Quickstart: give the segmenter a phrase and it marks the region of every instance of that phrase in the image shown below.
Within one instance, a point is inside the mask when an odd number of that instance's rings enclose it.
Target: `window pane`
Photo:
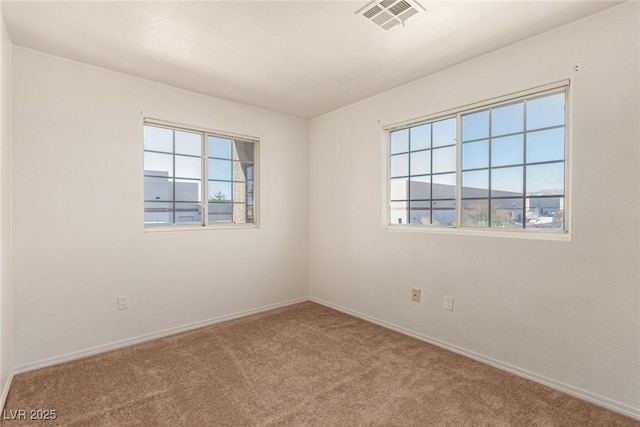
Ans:
[[[456,170],[456,150],[455,145],[451,147],[436,149],[432,150],[433,160],[433,173],[446,172],[452,172]]]
[[[173,224],[173,203],[151,202],[144,202],[144,219],[145,225]]]
[[[234,159],[243,162],[252,163],[254,160],[254,142],[238,141],[234,141]]]
[[[426,151],[422,151],[416,152],[410,154],[410,175],[420,175],[429,174],[431,171],[431,149]]]
[[[488,140],[482,140],[477,142],[465,143],[463,144],[462,165],[464,170],[465,169],[487,168],[489,166],[488,162],[489,158],[489,145]]]
[[[463,172],[462,175],[462,198],[469,198],[488,197],[488,193],[489,179],[488,170],[479,170],[481,171]]]
[[[522,165],[517,167],[502,168],[496,169],[492,169],[491,174],[491,197],[502,197],[522,195],[523,191],[523,169]]]
[[[234,220],[241,223],[254,222],[254,183],[256,142],[246,139],[211,135],[195,130],[173,128],[143,124],[145,224],[149,225],[158,224],[198,223],[202,224],[206,222],[202,215],[202,210],[213,204],[217,205],[210,210],[210,220],[214,222]],[[207,154],[207,164],[203,165],[203,152],[206,147]],[[205,183],[207,195],[203,193]]]
[[[475,113],[462,116],[462,141],[467,141],[485,138],[489,138],[489,111],[486,110]]]
[[[488,200],[462,200],[462,226],[481,227],[489,227],[489,215]]]
[[[231,175],[232,169],[232,161],[226,160],[213,159],[208,159],[208,179],[231,180],[233,176]]]
[[[175,203],[175,223],[201,223],[201,210],[200,203]]]
[[[417,126],[410,129],[410,133],[411,139],[410,143],[412,151],[424,149],[427,149],[431,147],[431,124],[424,124],[426,125]]]
[[[176,180],[175,185],[175,201],[201,201],[201,184],[200,180]]]
[[[529,163],[550,161],[557,160],[564,160],[564,127],[542,131],[532,132],[527,134],[527,162]]]
[[[523,135],[514,135],[512,136],[491,139],[491,158],[492,166],[502,166],[516,164],[523,164]]]
[[[412,177],[409,184],[410,186],[410,196],[412,200],[431,199],[431,186],[430,182],[431,176],[423,176],[421,177]]]
[[[145,201],[173,201],[173,181],[164,177],[152,177],[144,176],[144,197]]]
[[[169,153],[173,153],[173,130],[146,125],[144,127],[144,149],[147,150],[160,151]]]
[[[443,120],[432,123],[433,137],[433,147],[437,147],[442,146],[456,144],[456,118],[451,118],[449,119]]]
[[[251,205],[253,203],[254,187],[254,181],[248,181],[247,184],[248,201]]]
[[[523,97],[505,104],[489,103],[481,110],[457,110],[459,115],[390,132],[389,181],[390,224],[438,224],[443,225],[522,229],[527,228],[542,228],[541,222],[553,222],[553,227],[563,228],[563,200],[565,188],[565,114],[566,90],[556,89],[556,93]],[[536,219],[536,224],[530,221],[532,215],[547,217],[556,215],[556,219]],[[542,201],[555,200],[554,206],[539,206]],[[551,213],[540,213],[543,207]]]
[[[523,201],[522,197],[517,199],[491,199],[491,227],[504,228],[522,228],[523,224]]]
[[[163,154],[148,152],[144,152],[144,175],[152,175],[168,177],[173,176],[173,155],[169,154]]]
[[[202,150],[201,142],[202,140],[201,134],[181,131],[175,130],[175,152],[179,154],[184,154],[197,156],[201,156]]]
[[[451,199],[455,198],[456,182],[456,177],[455,172],[451,174],[447,174],[437,175],[432,176],[433,183],[432,188],[433,195],[432,196],[433,199]]]
[[[525,202],[526,208],[526,221],[525,228],[548,229],[564,229],[564,197],[551,197],[549,198],[527,198]]]
[[[409,129],[400,129],[402,130],[392,131],[391,134],[391,154],[401,153],[409,151]]]
[[[408,200],[408,178],[400,178],[398,179],[391,179],[390,184],[390,200]]]
[[[528,101],[526,105],[527,111],[526,115],[527,121],[527,130],[537,129],[554,126],[563,125],[565,116],[565,97],[564,92]]]
[[[556,163],[526,166],[526,187],[527,195],[564,195],[564,162]]]
[[[200,157],[191,157],[176,155],[175,158],[175,176],[182,178],[192,178],[197,179],[201,178],[201,167],[202,163]]]
[[[391,157],[391,165],[390,169],[391,177],[408,176],[408,160],[409,158],[408,154],[403,154],[399,155],[395,155]]]
[[[232,182],[209,181],[208,186],[208,201],[213,202],[232,201]]]
[[[212,136],[208,136],[208,156],[228,159],[232,159],[232,142],[230,139],[226,139]]]
[[[232,203],[218,202],[210,202],[208,206],[209,207],[208,218],[208,223],[225,222],[232,222]]]
[[[406,202],[390,202],[390,224],[407,224],[407,217],[408,211],[407,213],[408,203]]]
[[[415,224],[421,224],[426,225],[430,224],[430,217],[431,201],[419,201],[417,202],[410,202],[410,211],[409,215],[410,223]]]
[[[456,220],[455,207],[455,201],[451,200],[450,201],[444,200],[434,200],[432,203],[432,225],[445,225],[450,226],[454,225]]]
[[[492,136],[496,136],[519,132],[523,132],[524,108],[524,103],[519,103],[517,104],[509,105],[491,110],[491,132]]]

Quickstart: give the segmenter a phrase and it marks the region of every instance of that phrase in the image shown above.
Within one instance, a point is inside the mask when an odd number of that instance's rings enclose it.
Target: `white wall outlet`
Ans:
[[[420,302],[421,294],[421,290],[417,288],[413,288],[412,291],[412,301],[415,302]]]
[[[449,296],[444,296],[443,303],[443,309],[449,311],[453,311],[454,309],[454,298]]]
[[[118,310],[124,310],[128,309],[129,303],[128,297],[127,295],[123,295],[118,297]]]

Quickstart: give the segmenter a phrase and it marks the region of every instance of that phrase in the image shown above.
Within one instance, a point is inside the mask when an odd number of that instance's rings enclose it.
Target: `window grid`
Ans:
[[[457,227],[505,228],[550,228],[557,231],[566,231],[565,213],[566,183],[566,116],[567,86],[563,85],[552,89],[493,104],[487,103],[481,108],[462,110],[455,113],[456,127],[456,167],[453,205],[455,210],[454,221],[450,225]],[[405,221],[412,224],[413,202],[431,202],[429,209],[429,224],[434,224],[433,218],[435,201],[440,201],[434,197],[434,176],[447,174],[444,172],[434,172],[433,123],[447,118],[443,117],[421,122],[416,122],[390,130],[391,136],[395,132],[408,130],[409,145],[406,151],[390,151],[390,157],[408,154],[409,169],[406,176],[395,176],[390,168],[389,179],[406,178],[407,182],[406,210]],[[528,105],[534,101],[553,97],[561,94],[562,104],[561,123],[544,126],[537,125],[528,126]],[[553,130],[562,130],[562,155],[556,159],[552,156],[548,159],[531,159],[527,157],[531,134],[536,137]],[[561,184],[552,189],[544,189],[528,188],[528,173],[535,174],[531,167],[560,164],[562,176]],[[514,131],[499,131],[494,129],[494,114],[496,110],[522,105],[521,112],[522,128]],[[463,118],[484,111],[488,113],[488,131],[486,135],[463,140]],[[518,162],[511,161],[494,163],[494,154],[499,152],[496,140],[507,141],[511,137],[521,137],[522,156]],[[487,142],[487,162],[485,166],[465,167],[464,148],[469,144]],[[465,173],[486,171],[487,178],[486,196],[465,195]],[[522,185],[512,194],[500,194],[509,192],[500,189],[499,172],[518,171],[514,168],[521,168]],[[431,144],[428,148],[412,151],[412,131],[415,127],[430,125]],[[470,202],[486,203],[486,223],[465,224],[465,217]],[[412,174],[412,152],[429,151],[430,173],[421,175]],[[413,198],[412,178],[424,177],[429,177],[430,198]],[[394,218],[400,218],[398,213],[393,213],[394,205],[404,201],[394,197],[389,186],[390,214],[390,223],[394,224]],[[510,224],[503,218],[507,211],[511,216]]]
[[[145,207],[145,212],[150,214],[155,213],[157,217],[168,215],[172,223],[200,223],[199,217],[201,206],[201,195],[197,193],[197,197],[191,200],[187,199],[181,199],[176,191],[179,184],[187,182],[192,182],[197,186],[202,180],[186,176],[180,176],[177,171],[177,158],[194,158],[198,159],[200,157],[178,152],[176,144],[176,132],[182,132],[186,134],[194,134],[196,133],[166,127],[154,126],[154,127],[171,133],[171,143],[170,149],[161,150],[145,147],[144,152],[166,156],[171,155],[171,171],[164,172],[145,169],[145,195],[144,199]],[[147,191],[147,179],[153,180],[156,186],[163,178],[167,180],[165,187],[169,187],[170,197],[156,196],[150,199],[149,195],[154,191]],[[189,220],[190,214],[193,214],[193,220]]]
[[[206,226],[215,222],[223,222],[235,224],[255,224],[255,165],[256,141],[251,139],[167,125],[145,120],[144,125],[145,134],[144,197],[145,226],[195,224]],[[229,178],[224,180],[216,178],[212,181],[227,182],[230,186],[230,200],[224,202],[230,209],[223,210],[224,219],[211,220],[209,207],[216,204],[209,195],[209,183],[212,179],[210,175],[209,160],[223,160],[230,163]],[[162,149],[149,147],[146,132],[150,129],[167,131],[171,133],[170,153],[168,145]],[[199,136],[198,155],[178,150],[176,136],[177,132]],[[230,155],[226,157],[213,155],[209,156],[209,138],[215,138],[226,141],[230,147]],[[197,178],[188,175],[195,175],[194,171],[188,171],[185,176],[179,175],[177,158],[190,159],[198,159]],[[171,155],[170,170],[147,158],[147,154]],[[182,221],[180,213],[196,213],[196,221]],[[158,186],[163,190],[168,190],[167,197],[154,195],[153,185]],[[234,154],[238,145],[243,146],[244,158]],[[236,184],[244,184],[244,192],[239,191]],[[184,184],[182,191],[178,192],[178,184]],[[237,173],[236,164],[243,172]],[[157,140],[149,144],[157,144]],[[197,204],[195,211],[193,204]],[[240,193],[244,193],[242,199]]]
[[[439,171],[434,168],[434,157],[443,153],[448,149],[453,149],[453,158],[455,168],[455,143],[442,143],[442,137],[436,138],[434,130],[434,125],[438,124],[446,130],[444,123],[454,119],[450,117],[424,124],[429,127],[428,134],[428,145],[421,144],[416,149],[417,143],[413,128],[399,130],[406,133],[406,149],[393,152],[390,159],[407,156],[407,171],[403,174],[392,174],[392,180],[406,180],[407,185],[403,192],[403,197],[399,198],[391,197],[392,206],[405,205],[404,216],[398,217],[399,223],[425,223],[432,224],[437,221],[434,213],[442,211],[450,211],[455,209],[455,193],[450,197],[438,197],[435,185],[440,185],[438,177],[445,177],[452,174],[456,170],[449,169]],[[415,172],[413,166],[413,160],[414,154],[427,153],[429,166],[428,172]],[[418,183],[428,184],[428,197],[414,196],[414,193],[418,193]],[[425,211],[429,212],[425,215],[419,213]],[[412,178],[419,179],[412,182]],[[428,180],[428,183],[419,180]]]
[[[238,159],[235,159],[234,151],[235,143],[244,144],[249,143],[245,141],[233,141],[229,140],[231,147],[231,151],[228,157],[217,155],[207,155],[207,160],[217,160],[230,163],[230,171],[227,179],[215,176],[213,180],[208,173],[208,181],[227,183],[230,184],[231,200],[216,200],[216,195],[208,195],[208,202],[209,204],[225,210],[230,208],[234,218],[243,203],[237,202],[241,197],[245,200],[244,204],[246,207],[246,220],[252,223],[254,214],[253,191],[254,182],[253,177],[253,172],[254,162],[244,161],[237,155]],[[236,172],[238,167],[246,171],[243,178],[236,178]],[[238,189],[237,184],[244,185],[244,193]],[[220,139],[220,137],[214,137],[214,139]],[[207,167],[209,162],[207,161]]]

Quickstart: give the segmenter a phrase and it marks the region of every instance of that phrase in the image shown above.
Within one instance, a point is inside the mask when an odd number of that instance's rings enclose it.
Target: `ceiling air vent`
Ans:
[[[374,0],[369,3],[355,13],[360,14],[383,29],[387,30],[403,23],[410,17],[420,12],[425,10],[416,0],[381,0],[383,1]]]

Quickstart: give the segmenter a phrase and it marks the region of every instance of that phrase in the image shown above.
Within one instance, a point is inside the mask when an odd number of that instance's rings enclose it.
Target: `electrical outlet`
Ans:
[[[128,295],[124,295],[118,297],[118,310],[127,310],[129,305]]]
[[[421,292],[421,290],[417,288],[413,288],[412,291],[412,301],[415,302],[420,302]]]
[[[443,309],[449,311],[453,311],[454,309],[454,298],[449,296],[445,296],[443,300]]]

